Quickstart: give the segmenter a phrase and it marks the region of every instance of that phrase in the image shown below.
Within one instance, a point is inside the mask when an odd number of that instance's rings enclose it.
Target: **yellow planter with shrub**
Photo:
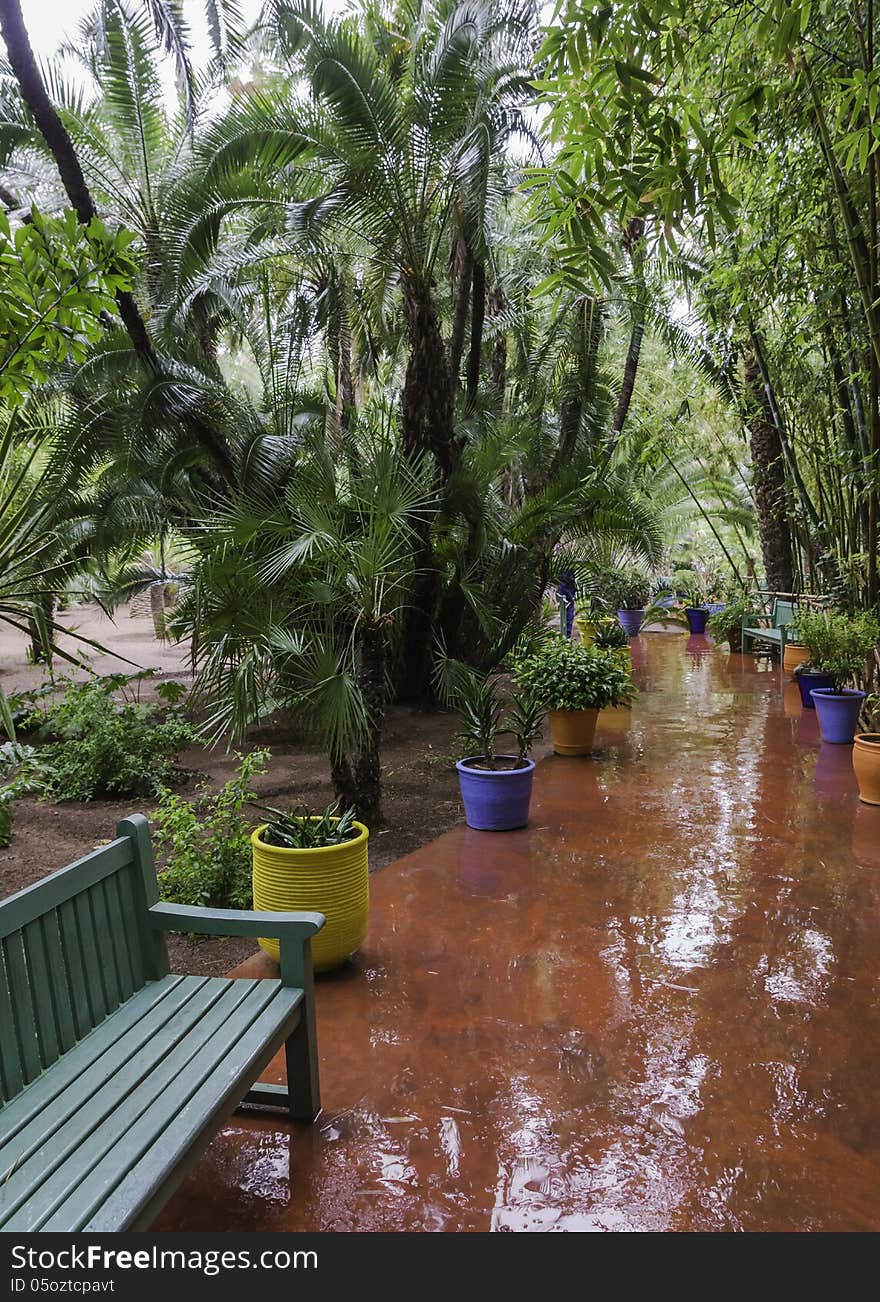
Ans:
[[[256,911],[316,911],[325,914],[326,924],[312,940],[312,953],[315,970],[319,972],[337,967],[359,949],[366,936],[369,911],[368,828],[355,820],[351,825],[356,834],[350,839],[334,845],[293,849],[268,844],[261,839],[268,824],[259,826],[251,836],[253,867],[253,906]],[[276,961],[280,958],[278,940],[259,938],[260,947]]]

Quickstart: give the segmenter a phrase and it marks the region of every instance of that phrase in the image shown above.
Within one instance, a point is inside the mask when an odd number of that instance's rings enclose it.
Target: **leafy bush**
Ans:
[[[880,626],[877,619],[872,613],[866,612],[850,617],[842,613],[829,611],[805,611],[797,615],[797,640],[809,650],[809,661],[801,668],[832,675],[838,690],[849,680],[864,673],[880,636]]]
[[[203,907],[248,909],[252,907],[251,861],[250,838],[254,819],[244,810],[256,798],[252,786],[253,779],[265,772],[269,757],[269,750],[256,750],[238,757],[236,774],[217,792],[211,791],[208,782],[201,783],[194,799],[182,798],[166,788],[160,791],[160,802],[153,816],[158,848],[167,856],[165,869],[158,875],[161,896],[170,902]]]
[[[611,611],[645,608],[650,596],[651,586],[647,576],[640,571],[632,568],[626,569],[609,568],[598,573],[592,586],[605,608]]]
[[[707,630],[714,636],[718,638],[729,637],[731,633],[738,634],[741,630],[743,619],[753,611],[754,601],[745,596],[741,596],[726,603],[724,607],[710,615],[707,625]]]
[[[289,811],[283,811],[267,806],[255,805],[257,809],[271,816],[259,838],[266,845],[288,849],[316,849],[339,845],[358,836],[360,831],[355,825],[355,811],[353,807],[340,812],[338,800],[318,814],[302,804]]]
[[[43,713],[43,726],[54,739],[40,750],[39,761],[42,774],[42,795],[57,801],[88,801],[101,797],[131,797],[153,792],[157,785],[168,784],[180,775],[175,762],[180,751],[196,739],[196,732],[176,704],[167,709],[133,700],[118,700],[115,693],[125,678],[116,675],[80,683],[70,682],[60,700]]]
[[[604,617],[595,620],[596,631],[593,645],[602,649],[621,649],[628,646],[629,639],[627,633],[616,618]]]
[[[628,666],[615,651],[594,646],[587,648],[562,638],[553,638],[534,653],[520,660],[515,667],[518,682],[552,710],[582,710],[629,704],[637,695]]]

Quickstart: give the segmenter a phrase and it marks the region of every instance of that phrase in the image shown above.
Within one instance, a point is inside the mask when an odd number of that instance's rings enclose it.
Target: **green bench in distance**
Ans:
[[[742,620],[742,649],[745,654],[749,651],[753,642],[759,640],[778,646],[782,655],[785,650],[789,627],[794,623],[798,606],[796,599],[782,599],[774,596],[770,612],[749,612]]]
[[[242,1104],[282,1108],[295,1120],[312,1121],[320,1109],[310,939],[325,923],[319,913],[260,913],[192,908],[160,903],[147,820],[138,814],[119,823],[117,839],[0,903],[0,1230],[7,1232],[101,1232],[147,1229],[225,1119]],[[278,937],[281,949],[281,980],[251,980],[171,975],[164,932]],[[287,1087],[254,1083],[281,1046],[286,1046]]]

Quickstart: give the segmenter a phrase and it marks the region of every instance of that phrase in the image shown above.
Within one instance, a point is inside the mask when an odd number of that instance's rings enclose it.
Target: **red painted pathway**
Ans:
[[[815,720],[771,666],[709,648],[705,640],[655,635],[634,644],[641,699],[620,721],[602,716],[593,760],[551,758],[539,766],[531,825],[520,833],[492,834],[457,828],[374,877],[371,931],[363,951],[347,973],[319,981],[318,1008],[324,1112],[312,1130],[238,1118],[219,1136],[156,1226],[171,1230],[880,1230],[880,810],[858,804],[848,748],[820,746]]]

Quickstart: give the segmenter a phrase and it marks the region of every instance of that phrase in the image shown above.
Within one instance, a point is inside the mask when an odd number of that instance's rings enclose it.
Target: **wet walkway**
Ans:
[[[539,766],[531,826],[518,834],[490,834],[457,828],[374,877],[371,935],[352,971],[319,983],[318,1006],[324,1112],[313,1130],[238,1118],[215,1141],[156,1227],[177,1230],[879,1230],[880,1215],[880,810],[858,804],[848,748],[820,746],[816,723],[773,667],[708,648],[706,640],[655,635],[638,641],[634,658],[642,695],[631,715],[601,720],[594,760],[551,758]]]

